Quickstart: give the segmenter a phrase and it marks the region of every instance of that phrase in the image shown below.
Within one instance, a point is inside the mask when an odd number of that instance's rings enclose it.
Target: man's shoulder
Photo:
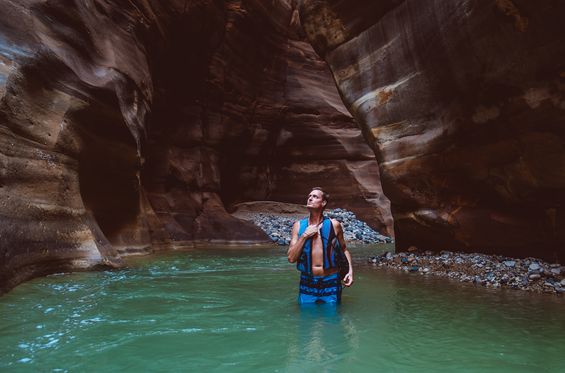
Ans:
[[[332,218],[330,218],[331,222],[334,227],[334,229],[339,229],[337,228],[341,229],[342,228],[341,223],[339,220]]]
[[[300,226],[305,220],[307,224],[308,218],[309,217],[307,217],[300,219],[296,220],[293,224],[293,226]]]

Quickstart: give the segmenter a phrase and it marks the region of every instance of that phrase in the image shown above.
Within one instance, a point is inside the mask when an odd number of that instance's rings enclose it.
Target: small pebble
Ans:
[[[515,267],[516,263],[514,260],[507,260],[502,263],[507,267],[510,267],[511,268]]]

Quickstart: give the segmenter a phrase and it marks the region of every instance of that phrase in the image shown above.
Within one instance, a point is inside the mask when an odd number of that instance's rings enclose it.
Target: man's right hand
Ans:
[[[319,233],[320,230],[322,226],[322,224],[318,224],[320,225],[309,225],[305,230],[303,233],[303,236],[309,238]]]

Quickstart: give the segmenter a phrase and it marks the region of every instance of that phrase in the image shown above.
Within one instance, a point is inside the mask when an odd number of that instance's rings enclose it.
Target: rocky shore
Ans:
[[[381,243],[388,243],[393,242],[391,238],[380,234],[362,221],[358,220],[353,212],[343,209],[338,208],[333,210],[329,210],[323,215],[337,220],[341,222],[344,229],[344,237],[347,242],[368,244]],[[273,241],[279,245],[287,245],[290,243],[292,227],[296,219],[280,216],[259,213],[251,220],[264,231]]]
[[[552,264],[533,258],[518,259],[491,255],[473,253],[469,254],[443,251],[438,254],[427,251],[422,253],[415,251],[394,253],[387,252],[381,255],[371,257],[367,260],[375,266],[388,268],[421,275],[435,275],[490,288],[509,288],[544,293],[552,293],[561,294],[565,293],[565,266],[556,263]]]
[[[239,218],[250,221],[262,229],[271,239],[275,243],[282,246],[290,243],[292,227],[295,221],[308,216],[308,212],[303,206],[267,201],[263,202],[249,203],[239,205],[237,210],[233,215]],[[382,235],[378,232],[374,230],[366,223],[358,219],[354,213],[345,209],[338,208],[334,209],[329,209],[324,212],[325,216],[335,219],[341,222],[344,229],[344,238],[348,243],[363,244],[390,243],[393,241],[390,237]]]

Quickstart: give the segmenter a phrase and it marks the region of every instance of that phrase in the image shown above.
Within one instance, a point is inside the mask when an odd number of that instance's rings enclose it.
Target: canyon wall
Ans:
[[[552,260],[565,258],[565,41],[565,2],[555,0],[534,3],[526,0],[456,0],[452,1],[388,0],[377,1],[303,0],[300,7],[301,20],[305,31],[315,49],[329,64],[345,104],[362,128],[367,142],[373,147],[379,163],[384,193],[390,198],[395,227],[397,249],[403,250],[413,245],[419,248],[476,251],[517,256],[537,256]]]
[[[208,244],[264,244],[269,240],[261,230],[228,214],[232,205],[245,201],[263,200],[302,203],[311,186],[324,186],[332,195],[331,207],[348,207],[382,233],[393,233],[390,209],[379,182],[390,199],[398,248],[447,249],[564,259],[565,234],[565,45],[564,2],[549,0],[536,5],[525,0],[444,1],[389,0],[168,1],[145,0],[7,1],[0,4],[0,290],[5,290],[31,277],[58,271],[122,266],[124,255]]]
[[[0,292],[32,277],[59,271],[122,266],[124,255],[205,244],[265,244],[269,238],[257,228],[228,214],[231,205],[242,201],[272,199],[302,203],[311,186],[325,186],[330,192],[335,206],[350,208],[383,233],[391,232],[392,222],[387,202],[380,187],[375,156],[340,99],[330,71],[304,38],[295,4],[288,1],[159,1],[141,0],[126,2],[97,0],[55,1],[4,1],[0,6],[0,269]]]

